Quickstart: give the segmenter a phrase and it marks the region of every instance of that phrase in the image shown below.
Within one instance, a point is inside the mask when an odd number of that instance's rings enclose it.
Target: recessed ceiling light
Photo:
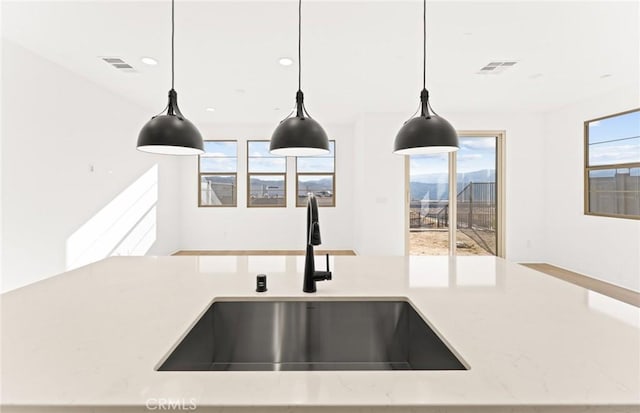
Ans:
[[[158,61],[150,57],[142,57],[141,59],[142,63],[146,64],[147,65],[154,66],[158,64]]]
[[[278,60],[279,64],[283,66],[290,66],[293,64],[293,60],[290,58],[287,57],[283,57]]]
[[[206,110],[208,112],[214,112],[215,110],[215,108],[209,107],[207,107]]]

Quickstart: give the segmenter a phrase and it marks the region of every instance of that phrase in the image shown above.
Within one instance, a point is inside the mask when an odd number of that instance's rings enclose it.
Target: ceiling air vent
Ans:
[[[132,73],[130,72],[136,72],[136,70],[129,64],[122,59],[117,57],[101,57],[102,60],[120,71]]]
[[[518,63],[518,61],[512,60],[506,60],[502,61],[492,61],[487,64],[475,73],[484,75],[488,74],[492,74],[494,75],[499,74],[512,67]]]

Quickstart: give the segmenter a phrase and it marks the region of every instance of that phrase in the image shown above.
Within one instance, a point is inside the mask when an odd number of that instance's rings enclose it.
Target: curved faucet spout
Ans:
[[[307,212],[307,245],[312,245],[314,246],[321,245],[321,239],[319,226],[319,222],[317,201],[313,193],[308,193]]]
[[[329,269],[329,262],[327,253],[327,267],[326,271],[315,271],[314,246],[321,245],[321,239],[319,223],[318,208],[317,201],[313,193],[309,193],[307,205],[307,240],[304,276],[303,291],[309,293],[316,291],[316,281],[331,280],[332,275]]]

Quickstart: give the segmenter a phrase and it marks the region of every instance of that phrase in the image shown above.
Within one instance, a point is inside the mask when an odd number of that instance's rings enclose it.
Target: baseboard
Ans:
[[[305,255],[305,250],[179,250],[172,254],[175,256],[255,256],[260,255],[275,256],[298,255]],[[315,255],[322,255],[327,254],[335,256],[354,256],[357,254],[352,250],[315,250]]]

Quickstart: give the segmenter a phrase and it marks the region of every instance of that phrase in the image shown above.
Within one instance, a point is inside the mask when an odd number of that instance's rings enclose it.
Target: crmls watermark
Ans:
[[[197,409],[196,401],[193,398],[189,399],[180,399],[158,398],[151,398],[146,400],[146,407],[148,410],[169,411],[193,411]]]

